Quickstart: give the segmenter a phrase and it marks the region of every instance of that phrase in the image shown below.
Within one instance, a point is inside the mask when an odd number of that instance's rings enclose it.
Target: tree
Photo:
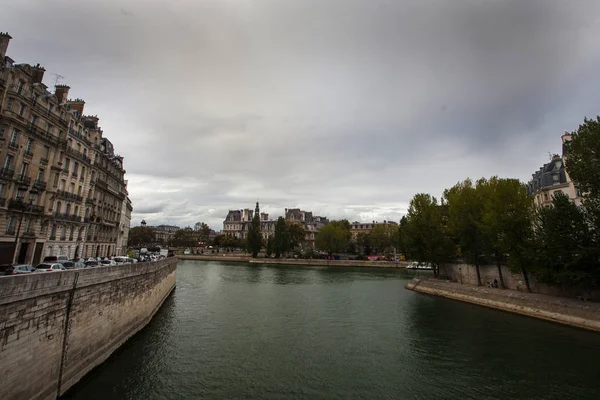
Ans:
[[[262,245],[262,238],[260,226],[260,217],[258,211],[254,216],[249,226],[247,238],[247,250],[251,253],[253,258],[256,258],[261,249]]]
[[[270,258],[273,253],[274,245],[274,241],[272,236],[269,236],[267,240],[266,249],[266,257]]]
[[[501,265],[508,260],[508,266],[513,270],[518,270],[523,273],[527,288],[530,292],[530,287],[525,263],[519,258],[526,257],[522,250],[522,246],[531,235],[532,223],[531,217],[533,210],[533,200],[528,194],[525,185],[516,179],[504,179],[493,177],[486,182],[481,182],[482,198],[484,199],[483,208],[482,229],[487,237],[491,254],[497,266],[501,283],[504,288]]]
[[[372,249],[371,238],[369,234],[364,232],[362,232],[357,235],[356,242],[359,252],[362,255],[371,255],[372,253]]]
[[[397,245],[398,239],[397,237],[398,233],[398,227],[390,224],[377,224],[369,234],[370,242],[374,248],[379,252],[387,252],[391,248],[395,249]]]
[[[178,247],[191,247],[195,246],[197,242],[194,236],[194,231],[189,227],[177,230],[171,240],[171,245]]]
[[[153,230],[151,227],[141,226],[130,228],[129,233],[128,242],[128,246],[140,246],[138,245],[153,243],[155,239]]]
[[[286,253],[290,248],[290,241],[288,229],[286,222],[283,217],[279,217],[276,223],[275,228],[273,244],[273,249],[276,258],[279,258],[281,255]]]
[[[287,221],[287,228],[289,244],[289,249],[292,250],[303,245],[305,240],[305,236],[306,234],[304,224],[292,221]]]
[[[427,262],[432,264],[435,276],[439,276],[439,266],[444,262],[455,256],[455,250],[452,242],[446,234],[443,217],[443,209],[438,203],[436,198],[428,194],[421,193],[414,196],[410,203],[404,229],[407,249],[411,256],[417,259],[418,262]]]
[[[565,165],[569,175],[576,185],[578,190],[582,192],[584,198],[584,202],[595,222],[598,227],[600,220],[600,115],[594,119],[584,119],[584,123],[580,125],[577,131],[571,134],[571,141],[565,143],[566,156]]]
[[[537,208],[535,215],[534,244],[534,260],[536,277],[541,281],[552,284],[579,284],[595,286],[600,282],[600,255],[598,249],[590,232],[591,227],[586,216],[585,211],[570,201],[569,197],[560,191],[554,195],[551,206]]]
[[[315,242],[317,249],[328,252],[330,254],[338,252],[342,252],[347,249],[351,234],[350,233],[350,223],[346,220],[341,220],[339,221],[332,221],[320,229],[316,237]]]
[[[484,200],[483,198],[487,182],[484,178],[478,181],[476,188],[469,178],[463,182],[457,184],[449,189],[445,190],[444,195],[448,208],[448,230],[450,235],[454,241],[460,248],[463,258],[466,262],[475,266],[478,285],[482,285],[481,280],[480,267],[484,254],[489,248],[488,239],[483,229],[483,218]]]

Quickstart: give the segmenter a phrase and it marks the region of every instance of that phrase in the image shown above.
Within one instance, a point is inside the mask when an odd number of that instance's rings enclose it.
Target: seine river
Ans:
[[[177,288],[148,326],[128,342],[105,363],[86,377],[64,397],[70,399],[118,399],[141,400],[166,399],[474,399],[600,399],[600,335],[538,320],[408,291],[402,288],[414,274],[401,270],[346,268],[259,267],[215,262],[183,261],[179,263]]]

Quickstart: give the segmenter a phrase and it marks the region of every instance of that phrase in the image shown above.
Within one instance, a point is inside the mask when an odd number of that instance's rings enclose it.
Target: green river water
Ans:
[[[543,321],[408,291],[403,287],[416,272],[359,268],[318,268],[283,266],[258,266],[198,261],[179,261],[176,289],[149,325],[66,394],[67,399],[118,399],[141,400],[168,399],[473,399],[600,399],[600,335]]]

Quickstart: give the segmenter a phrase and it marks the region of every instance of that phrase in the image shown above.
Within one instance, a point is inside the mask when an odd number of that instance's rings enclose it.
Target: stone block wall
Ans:
[[[146,325],[175,286],[177,258],[171,258],[155,262],[28,275],[0,277],[0,368],[3,372],[0,399],[53,399],[62,394],[93,368],[101,363],[126,340]]]
[[[532,293],[536,293],[562,297],[582,297],[593,300],[600,300],[600,290],[590,290],[589,288],[572,286],[553,286],[538,282],[533,275],[529,274],[528,275]],[[477,276],[475,267],[467,264],[446,264],[440,268],[440,276],[445,277],[452,281],[466,284],[477,285]],[[513,273],[505,266],[501,266],[502,274],[506,289],[522,291],[527,290],[524,278],[521,273]],[[480,266],[481,283],[485,286],[488,282],[492,282],[496,279],[500,282],[497,266],[493,265]]]

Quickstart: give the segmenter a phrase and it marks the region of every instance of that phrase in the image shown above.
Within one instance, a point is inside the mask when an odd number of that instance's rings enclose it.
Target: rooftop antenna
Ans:
[[[58,74],[51,74],[55,76],[55,79],[54,86],[56,90],[56,87],[61,79],[64,79],[65,77]]]

